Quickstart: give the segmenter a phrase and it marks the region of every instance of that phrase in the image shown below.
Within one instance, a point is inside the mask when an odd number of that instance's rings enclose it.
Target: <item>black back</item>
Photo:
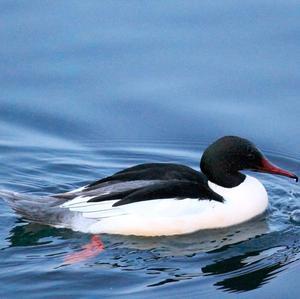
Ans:
[[[113,206],[118,206],[128,204],[140,201],[169,198],[173,198],[180,199],[189,198],[208,199],[223,202],[223,198],[208,187],[208,179],[201,173],[189,167],[180,164],[162,163],[148,163],[131,167],[118,172],[113,175],[96,181],[86,186],[82,191],[74,193],[66,193],[66,198],[69,200],[78,196],[95,196],[87,202],[96,202],[120,199]],[[107,194],[101,194],[101,189],[105,187],[119,184],[125,182],[129,183],[134,181],[140,181],[151,182],[145,186],[118,191]],[[55,197],[64,197],[64,194]],[[100,193],[97,197],[97,192]]]

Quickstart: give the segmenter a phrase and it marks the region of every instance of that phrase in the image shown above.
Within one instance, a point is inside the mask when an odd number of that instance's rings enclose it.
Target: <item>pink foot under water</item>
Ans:
[[[67,264],[73,264],[81,262],[87,260],[96,256],[101,253],[104,249],[104,244],[98,235],[93,235],[90,242],[82,247],[82,249],[78,252],[69,254],[64,258],[64,262]]]

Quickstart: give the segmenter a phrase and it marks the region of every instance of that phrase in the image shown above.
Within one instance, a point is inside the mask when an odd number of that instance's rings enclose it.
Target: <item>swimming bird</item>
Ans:
[[[149,163],[138,165],[125,169],[75,190],[50,196],[34,196],[5,191],[0,191],[0,196],[6,200],[13,209],[25,218],[32,221],[94,234],[104,233],[115,234],[149,236],[174,235],[191,233],[200,230],[222,228],[238,224],[251,219],[261,214],[268,208],[268,195],[262,183],[257,179],[240,171],[249,170],[280,175],[292,178],[297,181],[298,177],[293,173],[282,169],[272,164],[252,142],[236,136],[225,136],[212,143],[203,153],[200,163],[201,172],[184,165],[167,163]]]

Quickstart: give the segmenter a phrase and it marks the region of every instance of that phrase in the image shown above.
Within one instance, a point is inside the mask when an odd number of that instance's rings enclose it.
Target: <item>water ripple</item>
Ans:
[[[87,283],[87,278],[98,283],[91,287],[91,293],[101,290],[115,295],[128,294],[139,296],[143,290],[148,289],[147,294],[157,289],[162,291],[184,285],[189,289],[191,284],[194,292],[204,294],[203,288],[214,288],[227,292],[243,292],[258,288],[269,282],[283,271],[287,271],[299,258],[299,246],[300,228],[289,221],[290,212],[299,207],[300,188],[284,178],[264,175],[258,175],[267,188],[270,198],[270,206],[267,213],[247,223],[226,229],[203,231],[184,236],[147,238],[142,237],[105,235],[101,236],[106,248],[101,254],[80,264],[70,265],[64,263],[64,257],[70,253],[79,251],[89,240],[89,236],[63,229],[58,229],[21,220],[2,203],[0,217],[7,226],[7,230],[2,230],[1,267],[13,269],[8,273],[1,273],[1,281],[8,282],[14,277],[26,289],[27,279],[23,280],[25,275],[35,281],[39,281],[39,292],[48,287],[49,275],[58,278],[66,272],[68,273],[64,280],[67,286],[78,280],[69,272],[74,268],[83,279],[79,284]],[[65,191],[81,186],[88,182],[128,166],[149,161],[183,163],[198,169],[199,159],[204,146],[200,144],[183,144],[174,141],[165,143],[143,143],[143,147],[138,147],[137,143],[122,144],[122,142],[112,142],[99,146],[92,143],[81,148],[65,149],[50,149],[46,147],[15,147],[16,151],[11,151],[12,145],[0,145],[1,152],[5,153],[1,176],[6,178],[1,187],[36,194],[48,194]],[[289,159],[273,153],[270,158],[282,166],[299,169],[300,162],[295,159]],[[80,293],[79,287],[73,287],[65,293],[71,296],[75,291]],[[114,293],[111,288],[110,279],[114,280]],[[101,280],[96,279],[100,274]]]

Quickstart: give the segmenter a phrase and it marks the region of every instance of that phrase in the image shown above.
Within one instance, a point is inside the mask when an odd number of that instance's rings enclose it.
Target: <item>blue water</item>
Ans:
[[[72,1],[16,1],[2,0],[0,7],[0,188],[37,195],[51,194],[71,190],[128,166],[146,162],[179,162],[198,169],[200,156],[207,145],[220,136],[234,134],[248,138],[256,143],[272,161],[300,175],[299,140],[300,116],[300,79],[299,72],[300,50],[300,10],[298,1]],[[92,259],[70,265],[64,262],[65,255],[79,251],[90,239],[90,235],[30,223],[16,215],[4,202],[0,201],[0,298],[95,298],[120,296],[130,298],[175,297],[204,298],[296,298],[299,292],[300,258],[300,226],[290,221],[291,212],[300,208],[300,186],[285,178],[255,174],[266,186],[270,199],[270,206],[266,215],[240,226],[219,231],[201,232],[187,236],[158,238],[144,238],[102,235],[105,250]]]

